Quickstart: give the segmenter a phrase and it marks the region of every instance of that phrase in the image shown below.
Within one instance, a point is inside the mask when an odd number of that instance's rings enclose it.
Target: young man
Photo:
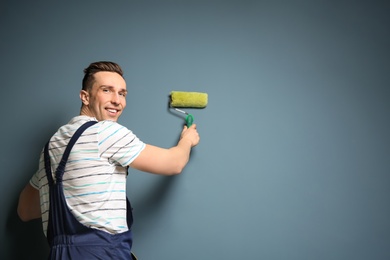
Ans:
[[[132,240],[131,228],[132,222],[131,208],[126,197],[126,179],[128,166],[146,172],[165,175],[180,174],[189,159],[191,148],[197,145],[200,139],[194,123],[190,128],[184,126],[178,144],[170,149],[166,149],[143,143],[127,128],[116,122],[125,108],[127,91],[121,68],[115,62],[93,62],[85,69],[80,96],[82,103],[80,115],[75,117],[67,124],[61,127],[51,138],[41,156],[38,170],[20,194],[18,208],[18,213],[23,222],[42,217],[43,229],[51,248],[50,259],[130,259]],[[65,150],[76,131],[86,122],[95,123],[84,130],[71,148],[68,159],[63,157]],[[58,167],[62,159],[63,165]]]

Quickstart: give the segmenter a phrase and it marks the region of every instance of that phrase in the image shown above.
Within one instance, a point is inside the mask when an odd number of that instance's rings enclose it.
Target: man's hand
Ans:
[[[191,143],[191,147],[193,147],[197,145],[199,143],[200,139],[199,135],[196,128],[196,124],[192,124],[189,128],[185,125],[184,126],[181,135],[180,139],[188,141],[187,140]]]

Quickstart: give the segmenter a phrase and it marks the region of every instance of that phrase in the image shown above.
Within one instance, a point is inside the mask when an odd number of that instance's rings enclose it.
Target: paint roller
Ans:
[[[190,127],[192,124],[194,119],[193,115],[192,115],[185,111],[178,108],[204,108],[207,106],[208,98],[208,93],[196,92],[171,91],[170,96],[170,107],[177,111],[186,115],[185,119],[187,127]]]

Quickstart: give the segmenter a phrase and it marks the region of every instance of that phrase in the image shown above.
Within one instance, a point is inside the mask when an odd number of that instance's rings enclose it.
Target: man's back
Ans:
[[[68,206],[79,222],[85,225],[112,233],[120,233],[127,230],[126,217],[126,186],[127,166],[135,156],[144,148],[144,144],[128,129],[112,121],[101,121],[86,130],[73,147],[66,165],[63,181],[64,193]],[[85,122],[96,119],[85,116],[78,116],[59,129],[50,140],[49,151],[53,176],[68,142],[76,130]],[[39,169],[32,179],[31,184],[40,190],[42,217],[44,232],[46,233],[47,227],[49,203],[48,186],[43,163],[43,157],[41,157]]]

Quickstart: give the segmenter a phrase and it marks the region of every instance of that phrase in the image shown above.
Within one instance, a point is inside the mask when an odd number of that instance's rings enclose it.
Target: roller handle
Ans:
[[[186,124],[188,128],[193,124],[193,120],[194,120],[193,116],[191,114],[187,114],[186,118],[185,121],[186,119]]]

